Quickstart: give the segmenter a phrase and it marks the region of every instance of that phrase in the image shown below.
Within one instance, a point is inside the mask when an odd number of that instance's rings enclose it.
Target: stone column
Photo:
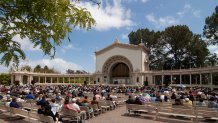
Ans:
[[[22,86],[23,84],[23,75],[20,75],[20,79],[19,80]]]
[[[65,77],[63,77],[63,83],[65,83]]]
[[[68,83],[70,83],[70,77],[68,77]]]
[[[161,84],[163,87],[163,82],[164,76],[162,74],[162,79]]]
[[[200,72],[200,84],[202,87],[202,74]]]
[[[182,84],[182,75],[180,73],[180,84]]]
[[[210,76],[210,84],[212,87],[213,83],[213,75],[211,71]]]
[[[59,83],[59,77],[57,77],[57,83]]]
[[[53,78],[51,77],[50,76],[51,80],[50,78],[51,82],[52,84],[53,82]]]
[[[89,77],[89,85],[90,83],[90,75]],[[107,77],[107,79],[108,79],[108,78]]]
[[[173,81],[173,75],[169,76],[171,77],[171,85]]]
[[[154,85],[156,85],[155,75],[152,77],[154,78],[153,83],[154,81]]]
[[[75,76],[74,78],[74,84],[75,82]]]
[[[192,81],[191,73],[190,76],[190,85],[192,85],[191,79]]]
[[[47,83],[46,76],[45,77],[45,83]]]
[[[40,76],[38,76],[38,81],[40,84]]]

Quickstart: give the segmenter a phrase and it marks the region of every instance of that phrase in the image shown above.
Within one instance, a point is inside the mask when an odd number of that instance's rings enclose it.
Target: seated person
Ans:
[[[30,91],[29,94],[26,95],[26,99],[34,99],[34,97]]]
[[[97,104],[99,108],[99,103],[94,95],[92,102],[91,100],[91,104]]]
[[[191,107],[192,105],[192,101],[190,100],[188,99],[190,98],[185,98],[183,104],[184,106]]]
[[[114,101],[113,100],[113,99],[110,95],[109,93],[106,98],[106,100]]]
[[[124,101],[128,104],[135,104],[135,99],[133,99],[132,95],[129,95],[129,96],[128,100]]]
[[[76,99],[74,98],[73,97],[72,102],[73,103],[69,104],[70,109],[76,111],[82,115],[85,120],[86,118],[86,112],[85,111],[81,111],[79,105],[76,104]]]
[[[206,106],[206,105],[203,99],[201,97],[197,103],[196,101],[196,106]]]
[[[20,108],[20,107],[17,102],[17,99],[15,98],[13,98],[12,101],[9,106],[15,108]]]
[[[141,105],[145,104],[145,99],[142,95],[141,93],[138,97],[136,97],[135,103]]]
[[[46,99],[45,95],[44,97],[43,95],[42,99],[37,102],[37,105],[45,105]]]
[[[155,100],[155,102],[162,102],[162,100],[159,95],[158,95]]]
[[[84,99],[81,100],[81,103],[89,103],[91,101],[88,100],[88,96],[85,96]]]
[[[58,100],[62,100],[61,94],[59,93],[57,94],[55,99]]]
[[[175,103],[171,104],[174,105],[183,105],[183,104],[180,99],[175,99]]]
[[[211,97],[209,100],[208,104],[208,108],[218,108],[218,104],[216,102],[214,97]]]
[[[83,106],[83,103],[81,103],[79,98],[76,99],[76,104],[80,106]]]
[[[51,110],[51,106],[50,106],[48,101],[46,101],[43,106],[42,104],[40,109],[38,109],[38,114],[42,114],[47,116],[51,116],[52,117],[54,121],[56,121],[56,117],[55,116]]]
[[[54,117],[59,117],[59,113],[58,113],[60,109],[60,105],[56,103],[56,100],[54,99],[52,99],[50,105],[52,113],[56,116]]]

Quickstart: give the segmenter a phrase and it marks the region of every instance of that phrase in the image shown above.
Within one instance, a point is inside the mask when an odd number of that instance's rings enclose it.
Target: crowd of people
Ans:
[[[137,104],[142,105],[148,102],[162,102],[175,101],[171,104],[173,105],[194,106],[192,105],[201,106],[206,106],[209,108],[218,108],[218,94],[214,91],[202,88],[189,88],[183,89],[179,88],[149,87],[127,86],[116,86],[94,85],[76,86],[70,85],[48,86],[42,86],[24,85],[22,86],[12,86],[8,88],[4,86],[1,86],[1,92],[0,96],[1,102],[8,106],[16,108],[21,108],[20,103],[24,102],[27,100],[34,100],[38,108],[38,113],[46,115],[52,117],[54,121],[62,120],[60,115],[61,109],[70,110],[80,113],[84,117],[82,118],[87,119],[86,112],[80,109],[80,106],[85,106],[89,109],[89,113],[93,113],[92,117],[94,117],[94,110],[90,105],[97,104],[95,105],[100,106],[99,103],[100,100],[107,100],[112,101],[115,106],[116,104],[115,99],[119,97],[116,96],[117,93],[128,96],[128,98],[125,102],[128,104]]]

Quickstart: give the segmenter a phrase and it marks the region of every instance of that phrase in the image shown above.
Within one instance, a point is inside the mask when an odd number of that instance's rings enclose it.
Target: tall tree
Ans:
[[[196,67],[203,66],[204,60],[205,62],[206,57],[209,53],[209,51],[206,44],[203,40],[201,40],[199,35],[196,35],[192,33],[186,25],[179,25],[175,26],[172,26],[165,29],[161,37],[161,41],[164,47],[165,55],[172,63],[173,67],[178,69],[182,67],[183,68]],[[169,61],[165,61],[168,62],[169,62]]]
[[[148,52],[150,64],[149,65],[151,69],[153,69],[159,66],[160,62],[159,62],[162,57],[163,48],[161,46],[158,40],[159,40],[161,32],[158,31],[156,32],[152,30],[151,32],[150,30],[146,28],[147,29],[139,29],[135,32],[132,31],[128,36],[129,38],[129,43],[132,44],[133,44],[137,45],[141,43],[141,40],[148,49]]]
[[[209,44],[218,45],[218,6],[216,6],[215,11],[216,12],[213,12],[211,16],[208,16],[205,21],[205,25],[203,30],[204,32],[203,31],[204,37],[205,35],[207,39],[208,38],[210,42],[209,43]]]
[[[35,69],[34,67],[34,72],[38,72],[38,73],[42,71],[42,69],[40,65],[36,65]]]
[[[182,68],[199,67],[203,66],[214,65],[216,64],[217,56],[215,55],[210,54],[209,49],[208,51],[207,44],[201,39],[200,35],[193,34],[186,25],[178,25],[176,26],[172,26],[167,28],[163,31],[162,32],[156,31],[158,32],[151,31],[148,29],[139,29],[135,32],[131,32],[129,35],[129,40],[131,44],[139,44],[141,39],[143,39],[142,40],[149,51],[149,57],[150,63],[149,65],[151,69],[172,69],[176,68],[177,69]]]
[[[34,45],[34,47],[39,46],[46,56],[47,55],[54,57],[55,53],[55,47],[61,44],[66,37],[70,40],[69,35],[72,31],[72,27],[78,27],[86,29],[90,29],[95,22],[90,13],[84,8],[78,7],[79,1],[80,0],[21,0],[1,0],[0,3],[0,54],[1,58],[0,60],[0,64],[4,64],[7,66],[12,62],[18,64],[20,59],[24,59],[26,58],[25,54],[21,48],[20,44],[12,38],[15,36],[19,36],[22,38],[28,38]]]

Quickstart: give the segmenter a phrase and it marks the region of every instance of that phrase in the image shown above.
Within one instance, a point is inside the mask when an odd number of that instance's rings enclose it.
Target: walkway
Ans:
[[[190,123],[190,121],[184,122],[185,121],[176,120],[175,120],[171,121],[169,118],[165,119],[161,119],[157,121],[152,120],[152,117],[148,117],[148,116],[146,117],[143,113],[143,116],[132,116],[124,115],[126,111],[126,107],[125,106],[121,106],[123,107],[120,107],[112,111],[109,111],[102,114],[86,121],[85,123],[175,123],[175,122],[176,121],[176,123],[186,123]]]

